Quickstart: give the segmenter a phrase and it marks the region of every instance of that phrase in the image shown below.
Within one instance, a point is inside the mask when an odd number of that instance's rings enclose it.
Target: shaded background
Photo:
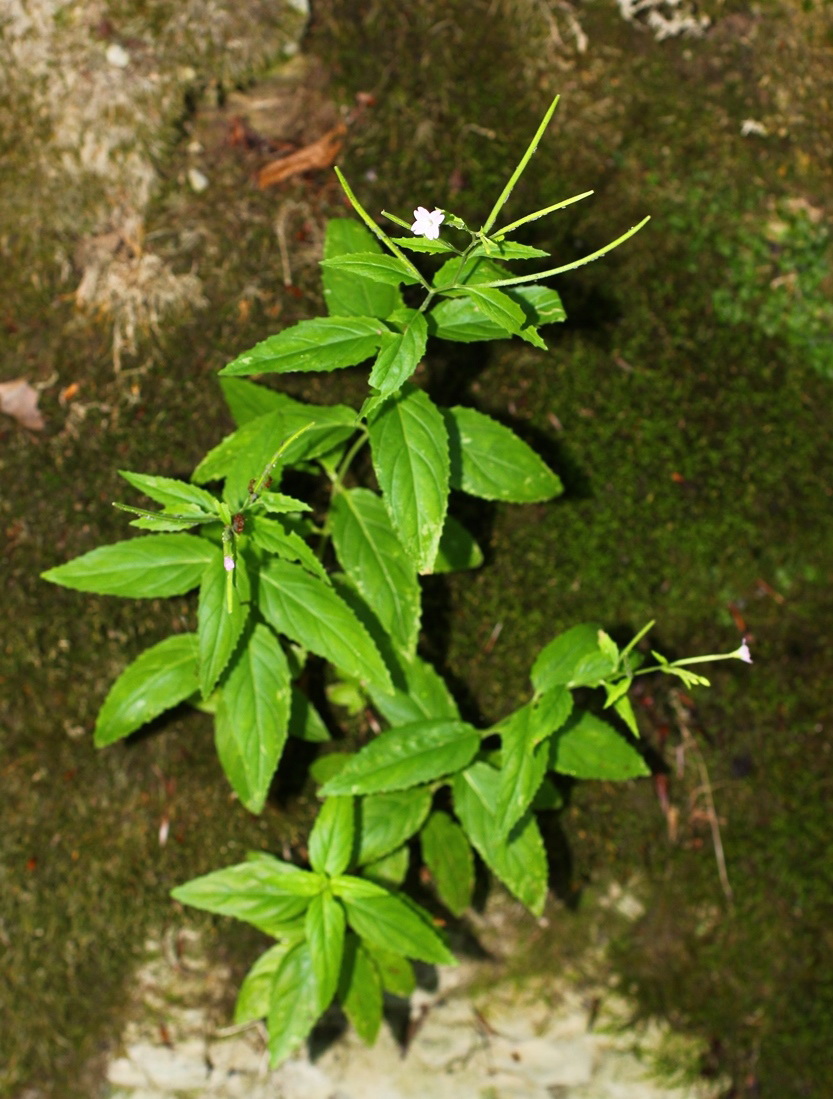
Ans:
[[[488,561],[483,571],[426,583],[426,653],[447,672],[470,714],[492,722],[524,699],[531,659],[556,630],[595,619],[621,640],[655,617],[654,643],[670,656],[731,649],[746,630],[756,665],[716,665],[711,689],[675,708],[671,682],[645,683],[638,708],[645,738],[667,769],[655,783],[576,787],[561,822],[556,936],[568,940],[610,880],[629,883],[646,908],[633,926],[608,931],[608,949],[638,1015],[656,1015],[704,1039],[703,1073],[730,1077],[734,1096],[825,1096],[833,1013],[829,726],[833,328],[829,237],[833,132],[833,31],[822,3],[706,1],[696,10],[656,8],[654,14],[697,22],[701,33],[667,37],[610,0],[570,5],[549,0],[420,0],[408,5],[322,0],[288,69],[283,47],[300,30],[268,4],[68,3],[11,10],[3,31],[0,381],[25,376],[37,389],[46,427],[38,433],[0,417],[4,594],[0,868],[0,1094],[95,1095],[99,1062],[118,1034],[129,977],[144,940],[180,917],[167,896],[171,886],[258,846],[276,850],[301,842],[312,801],[289,783],[256,821],[233,804],[215,758],[208,717],[177,711],[128,743],[94,755],[90,731],[107,686],[131,657],[195,613],[189,599],[131,603],[58,590],[38,581],[41,570],[126,533],[109,501],[123,496],[117,468],[184,476],[231,425],[213,377],[220,366],[269,333],[322,309],[316,266],[325,219],[345,212],[332,172],[312,172],[259,191],[257,170],[347,121],[341,164],[368,209],[447,205],[469,221],[482,217],[554,92],[563,96],[554,124],[513,200],[514,214],[592,188],[595,197],[533,226],[529,238],[565,261],[596,248],[650,212],[651,225],[605,260],[555,281],[570,319],[547,332],[548,354],[517,344],[454,349],[429,362],[422,379],[442,401],[465,400],[509,423],[540,450],[564,479],[568,492],[554,505],[473,509]],[[695,751],[677,774],[682,719],[699,748],[719,816],[733,907],[721,885]],[[362,376],[348,371],[281,381],[292,394],[333,403],[357,393]],[[253,956],[256,936],[193,916],[235,966]]]

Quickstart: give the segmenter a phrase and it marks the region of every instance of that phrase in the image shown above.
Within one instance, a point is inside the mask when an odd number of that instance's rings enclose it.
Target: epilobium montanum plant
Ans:
[[[421,608],[420,575],[476,567],[483,557],[473,538],[447,511],[450,489],[488,500],[520,503],[550,500],[562,491],[558,477],[512,430],[471,407],[440,407],[410,379],[432,339],[468,342],[513,337],[545,349],[539,327],[565,319],[559,295],[541,281],[602,256],[641,228],[644,221],[592,255],[533,274],[514,274],[512,265],[549,255],[512,238],[521,227],[587,196],[578,195],[498,226],[498,217],[551,119],[555,101],[481,228],[472,230],[450,211],[417,207],[412,224],[388,213],[384,217],[414,235],[390,238],[364,210],[339,171],[338,177],[360,220],[333,220],[328,225],[322,267],[328,316],[302,321],[260,343],[221,370],[221,387],[238,427],[201,460],[189,482],[128,471],[121,476],[162,510],[118,504],[147,535],[99,548],[45,573],[47,579],[82,591],[154,599],[199,589],[195,631],[172,635],[138,656],[117,679],[98,714],[94,743],[108,746],[186,699],[213,712],[218,756],[238,799],[253,813],[262,811],[288,735],[320,743],[329,739],[325,722],[298,684],[310,653],[330,663],[335,696],[375,710],[381,730],[358,751],[325,753],[311,767],[322,804],[308,841],[308,868],[263,853],[191,881],[172,892],[182,902],[249,922],[276,940],[245,977],[236,1007],[237,1023],[266,1018],[273,1064],[296,1049],[335,998],[365,1041],[372,1042],[380,1026],[384,990],[406,997],[415,985],[409,959],[449,965],[455,961],[430,915],[400,891],[417,845],[440,904],[457,916],[471,903],[476,856],[536,915],[544,909],[548,873],[538,815],[561,805],[555,775],[618,781],[648,774],[628,693],[634,677],[661,670],[691,685],[708,683],[687,666],[720,656],[646,665],[636,647],[651,623],[622,649],[597,625],[577,625],[548,643],[532,664],[530,700],[487,730],[464,721],[444,681],[418,651]],[[306,405],[240,376],[343,368],[370,361],[369,393],[361,407]],[[314,472],[329,482],[329,508],[323,511],[281,490],[285,473]],[[601,688],[615,725],[573,701],[577,688]],[[368,446],[374,481],[362,485],[354,459]],[[428,276],[411,255],[434,261]],[[745,643],[729,657],[750,660]]]

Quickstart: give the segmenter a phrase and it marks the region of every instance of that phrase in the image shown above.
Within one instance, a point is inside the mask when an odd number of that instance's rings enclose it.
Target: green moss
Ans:
[[[534,231],[566,260],[593,249],[649,212],[655,220],[623,250],[561,281],[570,322],[549,332],[551,351],[464,349],[431,363],[429,385],[443,400],[467,400],[511,423],[546,455],[568,486],[562,501],[528,508],[466,508],[490,556],[483,571],[429,583],[428,651],[451,672],[471,711],[493,720],[526,696],[530,661],[554,632],[579,620],[598,620],[622,637],[654,616],[659,646],[676,655],[736,644],[735,614],[746,619],[757,664],[720,669],[695,715],[721,818],[735,911],[725,915],[708,829],[687,810],[698,779],[691,765],[670,790],[681,815],[679,843],[669,845],[651,784],[577,787],[563,818],[573,871],[562,892],[590,909],[606,878],[640,875],[648,914],[616,947],[622,977],[646,1015],[658,1014],[714,1043],[714,1068],[759,1079],[768,1092],[789,1099],[822,1089],[833,1003],[823,975],[829,951],[828,747],[821,721],[832,652],[820,625],[830,611],[830,392],[790,336],[802,323],[766,331],[754,309],[738,327],[715,316],[714,295],[752,286],[759,308],[769,306],[750,233],[771,203],[830,194],[830,176],[814,154],[829,129],[830,78],[817,28],[779,6],[756,40],[743,4],[703,42],[657,44],[600,4],[580,15],[591,46],[561,69],[543,67],[551,46],[523,5],[424,1],[405,10],[379,3],[359,21],[345,0],[319,3],[308,45],[331,66],[343,102],[364,90],[377,99],[351,127],[342,163],[366,206],[406,213],[417,203],[451,204],[465,217],[483,212],[558,83],[565,93],[555,125],[516,201],[518,212],[594,186],[598,195]],[[187,600],[130,604],[60,591],[38,582],[40,570],[127,532],[112,508],[120,467],[184,475],[229,426],[212,379],[215,369],[274,329],[316,311],[321,301],[311,260],[293,273],[301,295],[283,289],[273,226],[277,204],[301,201],[312,229],[343,208],[337,185],[321,176],[292,181],[277,196],[250,187],[254,156],[217,141],[212,147],[211,187],[200,197],[182,191],[187,151],[174,149],[148,223],[157,249],[178,271],[198,267],[211,305],[196,321],[141,342],[137,373],[114,379],[106,334],[75,323],[50,251],[64,239],[3,236],[4,348],[14,365],[80,384],[85,414],[69,420],[53,386],[42,395],[50,431],[38,440],[4,423],[0,517],[6,535],[3,676],[8,825],[0,839],[7,918],[0,1030],[15,1039],[0,1071],[0,1091],[48,1081],[54,1096],[90,1095],[81,1067],[117,1032],[137,943],[175,917],[168,888],[253,846],[295,845],[310,808],[302,796],[273,805],[259,822],[230,805],[205,716],[177,714],[128,744],[94,754],[89,733],[102,695],[127,659],[194,614]],[[786,49],[804,119],[766,143],[739,137],[750,105],[778,114],[759,81],[782,73]],[[326,402],[349,398],[362,381],[348,371],[287,381],[293,392]],[[639,706],[647,740],[657,749],[671,714],[664,684],[648,685]],[[172,820],[168,844],[157,841],[162,817]]]

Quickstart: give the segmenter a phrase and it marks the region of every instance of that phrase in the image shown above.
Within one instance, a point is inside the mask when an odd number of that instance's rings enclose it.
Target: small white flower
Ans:
[[[438,239],[440,234],[440,226],[444,219],[444,213],[438,209],[429,212],[425,207],[421,206],[414,210],[414,216],[415,220],[411,227],[411,231],[416,235],[423,236],[427,239],[432,240]]]
[[[229,572],[233,571],[235,567],[234,557],[228,554],[224,556],[223,561],[224,569]]]
[[[737,657],[748,664],[752,664],[753,662],[748,644],[744,640],[736,653]]]

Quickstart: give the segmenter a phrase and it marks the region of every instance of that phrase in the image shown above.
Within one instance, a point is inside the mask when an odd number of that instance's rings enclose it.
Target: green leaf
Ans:
[[[235,424],[239,427],[248,422],[282,407],[284,395],[278,391],[241,378],[225,378],[219,377],[218,382]]]
[[[386,285],[326,266],[322,271],[323,292],[328,313],[332,316],[361,316],[379,318],[386,318],[402,300],[395,286]],[[345,255],[370,252],[379,255],[384,254],[374,235],[355,219],[332,219],[327,222],[323,257],[328,260]]]
[[[517,711],[499,726],[502,744],[499,790],[493,813],[499,835],[506,836],[531,805],[547,769],[549,750],[548,745],[541,743],[537,733],[534,704],[528,704]],[[562,720],[566,720],[569,713],[569,705]],[[565,692],[571,706],[570,692]]]
[[[285,956],[293,944],[290,942],[278,942],[262,954],[250,969],[243,981],[237,997],[234,1015],[235,1025],[247,1024],[266,1017],[268,1013],[271,995],[271,989],[275,974]]]
[[[168,477],[148,475],[119,470],[119,475],[135,488],[166,508],[179,514],[190,511],[199,514],[219,515],[218,500],[210,493],[192,484]]]
[[[536,691],[542,692],[559,685],[571,687],[596,685],[617,667],[609,654],[601,650],[599,642],[600,628],[593,624],[580,624],[559,635],[542,649],[535,661],[531,673],[531,679]]]
[[[366,489],[358,488],[341,492],[334,497],[330,517],[333,541],[340,563],[399,650],[408,655],[415,653],[420,622],[421,600],[420,587],[411,562],[396,535],[381,497]]]
[[[583,779],[622,780],[650,775],[650,770],[640,753],[632,746],[608,723],[588,712],[577,712],[551,743],[550,766],[557,772]]]
[[[457,964],[431,923],[428,914],[418,906],[388,892],[382,887],[361,879],[342,877],[332,884],[346,905],[348,925],[363,939],[386,950],[433,964]]]
[[[481,243],[476,246],[470,254],[472,258],[483,256],[504,261],[508,260],[527,259],[547,257],[550,253],[535,247],[518,243],[510,240],[489,240],[487,244]]]
[[[130,526],[143,530],[162,532],[173,532],[186,530],[195,526],[210,523],[217,523],[221,521],[217,514],[208,515],[204,513],[184,514],[171,514],[164,512],[152,512],[137,508],[118,502],[114,502],[113,506],[121,510],[140,517],[130,521]]]
[[[545,324],[558,323],[566,321],[566,314],[560,297],[557,292],[547,287],[535,284],[515,287],[504,292],[521,307],[525,314],[528,324],[536,326]]]
[[[640,735],[638,726],[630,699],[626,694],[615,700],[613,704],[614,710],[624,722],[634,737],[638,739]],[[629,686],[630,680],[627,681]]]
[[[382,1019],[383,1000],[379,970],[372,956],[358,940],[355,935],[349,934],[346,941],[338,992],[338,998],[349,1020],[359,1036],[366,1044],[371,1045],[375,1042]]]
[[[451,515],[447,513],[434,565],[433,573],[443,573],[478,568],[483,562],[484,558],[481,549],[471,534]]]
[[[443,411],[448,433],[451,469],[450,479],[452,487],[485,499],[524,503],[548,500],[562,493],[562,483],[537,454],[511,430],[488,416],[473,409],[457,406]]]
[[[312,510],[309,504],[282,493],[269,491],[260,493],[259,500],[259,506],[269,514],[281,514],[303,512],[307,512]]]
[[[215,744],[224,771],[240,800],[249,811],[256,814],[262,811],[287,738],[291,699],[289,667],[281,646],[269,629],[257,622],[237,657],[223,685],[215,719]]]
[[[343,905],[326,891],[312,899],[306,914],[305,927],[318,994],[318,1010],[321,1014],[329,1005],[335,994],[342,966],[346,921]]]
[[[314,552],[301,536],[289,529],[279,520],[266,518],[262,516],[251,516],[250,532],[254,543],[266,552],[288,561],[300,563],[308,571],[329,584],[329,576]]]
[[[260,610],[274,628],[307,649],[327,659],[348,674],[385,690],[392,690],[390,675],[368,633],[350,609],[331,587],[311,575],[298,565],[279,560],[271,560],[260,572]]]
[[[466,298],[473,302],[476,309],[480,310],[483,315],[508,334],[520,334],[526,322],[524,312],[517,303],[503,291],[493,288],[480,286],[476,284],[467,284],[465,288],[447,292],[449,296]]]
[[[396,286],[402,283],[415,284],[420,281],[409,266],[396,257],[379,252],[365,251],[325,259],[321,261],[322,268],[346,273],[352,278],[363,278],[375,282]]]
[[[385,886],[394,887],[401,886],[407,874],[410,862],[410,850],[407,845],[403,845],[394,851],[372,862],[365,864],[362,868],[362,874],[369,880]]]
[[[331,737],[326,725],[315,707],[302,690],[293,685],[291,689],[291,705],[288,729],[289,735],[311,743],[327,743]]]
[[[435,254],[453,252],[457,250],[448,242],[442,239],[430,240],[426,238],[410,237],[403,238],[392,238],[394,243],[405,248],[418,253]]]
[[[369,385],[379,390],[380,395],[388,395],[400,388],[413,374],[425,353],[428,334],[427,321],[422,313],[414,312],[408,321],[403,332],[396,335],[380,352],[369,375]]]
[[[420,839],[423,858],[431,874],[440,899],[455,916],[460,916],[470,904],[474,885],[474,863],[471,847],[461,827],[445,812],[438,810],[431,814],[421,832]]]
[[[429,663],[418,656],[406,659],[400,654],[397,658],[397,681],[402,681],[402,690],[397,686],[392,693],[383,693],[371,685],[370,692],[375,707],[391,726],[401,726],[426,719],[445,718],[454,720],[460,717],[459,710],[444,680]]]
[[[543,911],[547,889],[547,861],[542,839],[535,820],[527,811],[505,839],[499,836],[493,809],[499,794],[500,773],[484,762],[477,762],[455,777],[453,784],[454,809],[472,844],[492,871],[521,902],[535,915],[540,916]]]
[[[468,765],[480,747],[480,733],[465,722],[439,719],[406,725],[382,733],[352,757],[343,770],[323,787],[321,792],[324,797],[338,794],[364,794],[406,789],[453,773]]]
[[[394,995],[407,999],[417,987],[412,964],[400,954],[386,950],[373,944],[362,944],[375,963],[384,989]]]
[[[431,791],[424,786],[402,791],[369,795],[359,800],[359,840],[356,864],[362,866],[374,862],[400,847],[419,830],[429,811],[431,803]]]
[[[401,392],[389,398],[371,417],[369,427],[373,464],[394,527],[405,549],[421,573],[430,572],[436,556],[446,514],[449,483],[449,462],[447,433],[442,416],[427,394],[406,383]]]
[[[202,459],[191,478],[200,483],[221,479],[237,473],[244,487],[247,480],[259,477],[283,443],[309,424],[315,425],[296,438],[287,446],[273,472],[275,479],[279,478],[281,466],[315,458],[325,454],[355,433],[356,413],[344,405],[324,406],[307,405],[279,394],[280,406],[254,419],[246,421],[238,430],[227,436]]]
[[[314,870],[332,877],[344,873],[350,865],[354,844],[356,817],[356,806],[352,797],[333,797],[326,800],[320,810],[309,838],[309,859]]]
[[[157,598],[182,594],[198,586],[206,567],[219,552],[208,540],[186,533],[153,534],[100,547],[43,573],[42,578],[66,587],[80,591],[137,598]]]
[[[199,668],[200,689],[203,698],[207,698],[225,669],[248,620],[250,594],[247,569],[243,558],[239,556],[233,575],[233,600],[230,614],[227,606],[226,597],[227,576],[222,557],[217,553],[204,572],[200,590],[198,609]]]
[[[224,868],[194,879],[172,890],[171,895],[175,900],[212,913],[235,918],[248,923],[270,935],[281,936],[287,928],[295,928],[297,919],[306,911],[310,898],[320,892],[324,882],[319,876],[269,856],[261,854],[258,858]]]
[[[319,999],[310,949],[307,943],[300,943],[287,952],[276,971],[271,988],[270,1007],[267,1019],[269,1037],[268,1044],[271,1068],[275,1068],[300,1046],[311,1030],[319,1014],[318,1005]]]
[[[429,334],[437,338],[454,342],[477,342],[501,339],[505,338],[506,332],[504,328],[490,320],[472,299],[462,298],[445,298],[434,306],[427,315]]]
[[[220,373],[227,376],[304,371],[327,371],[360,364],[372,356],[389,338],[389,332],[379,319],[372,317],[355,317],[329,316],[300,321],[296,325],[268,338],[224,367]]]
[[[103,747],[123,738],[192,695],[197,687],[197,666],[198,648],[196,634],[187,633],[169,637],[148,649],[133,661],[121,674],[112,686],[97,717],[94,738],[95,747]]]

